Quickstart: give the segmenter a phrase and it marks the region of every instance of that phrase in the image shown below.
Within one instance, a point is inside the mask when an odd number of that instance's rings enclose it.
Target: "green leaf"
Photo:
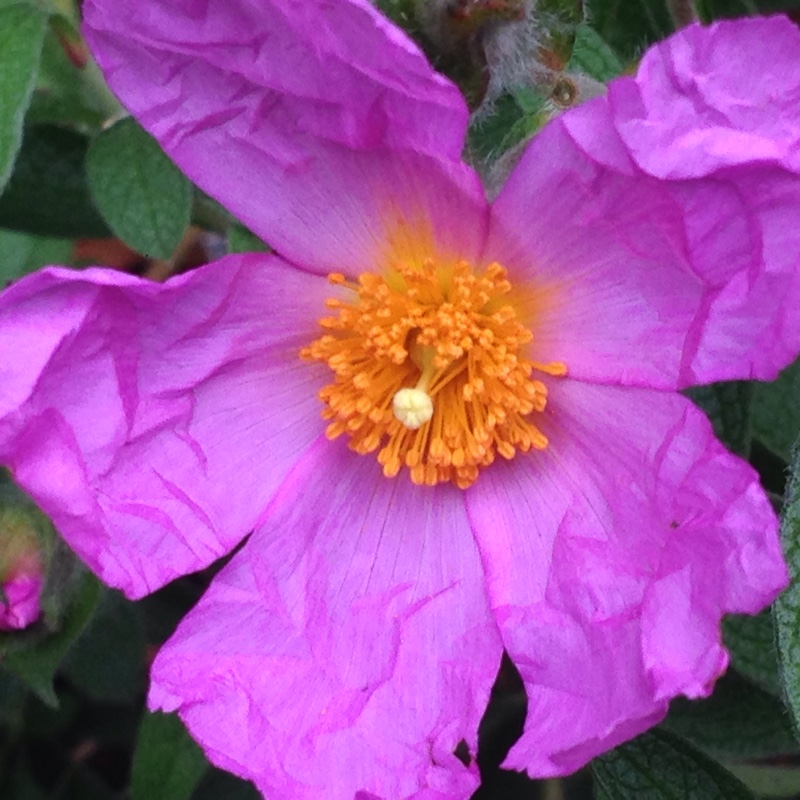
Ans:
[[[211,768],[205,775],[195,791],[191,796],[191,800],[239,800],[261,800],[262,796],[252,784],[221,770]]]
[[[695,745],[715,756],[728,759],[752,759],[799,752],[800,746],[795,737],[790,717],[782,702],[774,696],[750,683],[732,670],[718,681],[713,693],[709,698],[694,701],[678,697],[671,705],[669,714],[663,725],[667,730],[689,740]]]
[[[778,635],[778,645],[785,696],[793,716],[796,728],[800,731],[800,447],[796,447],[792,461],[792,470],[787,489],[787,495],[781,522],[781,535],[783,550],[789,569],[791,580],[790,586],[779,596],[774,605],[775,619]]]
[[[583,0],[537,0],[536,7],[536,17],[537,25],[541,30],[543,45],[566,61],[573,48],[575,39],[577,26],[585,21],[585,5]]]
[[[754,800],[752,793],[744,785],[718,764],[677,737],[655,729],[594,760],[591,765],[595,783],[595,798],[601,800],[694,800]]]
[[[27,123],[51,123],[88,130],[98,130],[109,110],[103,94],[103,86],[96,79],[96,65],[91,60],[81,68],[70,60],[61,41],[53,28],[54,23],[63,22],[63,17],[54,17],[45,36],[37,83],[26,118]]]
[[[800,768],[789,766],[758,765],[748,764],[736,764],[729,767],[730,771],[760,797],[764,796],[772,798],[797,798],[800,793]]]
[[[3,255],[0,265],[0,286],[46,265],[68,264],[72,254],[72,244],[69,240],[46,238],[0,229],[0,251]]]
[[[792,447],[800,434],[800,359],[782,371],[775,381],[768,383],[759,382],[755,384],[753,407],[753,432],[755,437],[786,461],[790,460]]]
[[[101,133],[90,146],[86,166],[91,192],[97,207],[113,232],[135,250],[149,257],[168,259],[175,251],[189,225],[192,196],[191,184],[163,152],[155,140],[130,117],[120,121]]]
[[[100,584],[90,573],[84,573],[79,583],[56,632],[51,633],[33,629],[26,635],[0,637],[0,652],[3,656],[3,664],[11,672],[18,676],[47,704],[54,707],[59,704],[53,685],[53,678],[69,650],[88,622],[100,597]]]
[[[49,800],[43,789],[39,785],[33,771],[25,759],[17,759],[14,764],[7,780],[3,784],[5,800]]]
[[[637,58],[648,45],[664,38],[672,31],[672,23],[665,3],[651,0],[591,0],[588,4],[593,27],[599,32],[604,41],[608,42],[613,49],[625,58]]]
[[[602,82],[606,82],[620,75],[623,71],[623,65],[614,51],[590,25],[584,23],[577,27],[575,39],[570,60],[566,69],[570,72],[582,72]]]
[[[131,800],[188,800],[209,766],[201,749],[189,736],[179,718],[174,715],[146,713],[142,719],[133,760],[131,779]]]
[[[143,693],[145,673],[145,641],[143,624],[136,605],[116,591],[106,590],[89,625],[69,652],[64,664],[64,671],[74,686],[95,700],[108,703],[124,703],[136,700]]]
[[[0,668],[0,725],[6,730],[16,731],[22,727],[24,716],[24,707],[27,693],[24,683],[16,676]]]
[[[472,157],[480,162],[491,162],[533,134],[547,119],[545,104],[547,99],[530,89],[522,88],[515,93],[502,95],[497,101],[490,115],[485,116],[470,126],[468,134],[468,142]]]
[[[38,125],[27,128],[23,144],[13,174],[0,198],[0,227],[41,236],[70,238],[108,236],[108,229],[94,207],[88,192],[84,170],[84,162],[89,140],[81,134],[51,125]]]
[[[739,381],[730,381],[695,387],[686,391],[687,396],[707,413],[714,427],[715,434],[733,452],[746,457],[749,453],[751,437],[751,412],[753,388],[751,382]]]
[[[723,632],[724,642],[730,653],[732,666],[741,674],[776,697],[780,697],[782,693],[776,641],[776,633],[771,610],[768,609],[757,615],[729,615],[723,621]]]
[[[740,17],[744,15],[754,15],[760,12],[766,13],[787,9],[792,0],[778,0],[778,4],[752,0],[695,0],[695,4],[702,20],[707,21],[723,17]]]
[[[47,20],[45,15],[32,6],[22,3],[0,8],[0,193],[8,180],[21,145],[24,120],[36,82]]]
[[[231,225],[227,232],[227,249],[229,253],[269,252],[270,248],[258,237],[243,225],[236,223]]]
[[[79,765],[75,769],[67,771],[65,775],[66,784],[59,793],[58,800],[119,800],[119,792],[112,790],[108,785],[97,773],[83,765]]]

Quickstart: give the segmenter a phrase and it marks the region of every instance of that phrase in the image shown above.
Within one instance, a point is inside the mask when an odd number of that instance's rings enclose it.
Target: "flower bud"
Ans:
[[[41,616],[41,598],[44,579],[43,562],[39,539],[32,519],[24,511],[15,508],[0,510],[0,630],[8,631],[26,628]]]

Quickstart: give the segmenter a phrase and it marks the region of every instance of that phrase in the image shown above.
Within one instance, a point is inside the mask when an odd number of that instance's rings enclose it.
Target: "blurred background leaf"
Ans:
[[[88,51],[80,40],[78,32],[69,20],[60,15],[51,17],[43,45],[38,78],[27,116],[27,124],[52,123],[86,132],[99,130],[104,120],[119,107],[103,83],[96,64],[89,58]],[[79,51],[70,57],[69,42],[74,42],[74,47]]]
[[[6,230],[0,229],[0,253],[4,253],[0,263],[0,283],[4,284],[46,265],[68,264],[72,257],[72,242],[68,239],[47,238]]]
[[[47,22],[47,16],[29,3],[22,2],[0,6],[0,191],[1,193],[10,175],[21,143],[24,120],[37,79],[40,58]]]
[[[202,751],[189,736],[179,718],[175,715],[158,713],[145,713],[142,718],[134,754],[131,779],[131,800],[188,800],[209,766]]]
[[[144,627],[138,606],[116,591],[105,588],[91,621],[69,651],[63,665],[63,672],[72,684],[94,700],[107,703],[130,703],[143,699],[145,686],[145,644]]]
[[[28,128],[12,176],[0,198],[0,227],[45,237],[68,238],[109,236],[109,229],[95,208],[89,193],[84,164],[90,139],[81,133],[52,125],[35,125]]]
[[[84,572],[75,588],[57,631],[50,632],[34,626],[22,633],[0,636],[0,653],[4,667],[19,677],[48,705],[56,706],[58,702],[53,683],[55,674],[67,653],[87,624],[100,597],[101,587],[96,578],[88,572]]]

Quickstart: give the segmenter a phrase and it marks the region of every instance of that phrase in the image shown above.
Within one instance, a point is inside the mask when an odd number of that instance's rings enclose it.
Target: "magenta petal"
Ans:
[[[800,173],[800,70],[798,64],[800,33],[796,24],[782,16],[716,22],[708,27],[690,26],[649,50],[641,62],[636,79],[610,84],[609,95],[614,124],[635,162],[647,173],[660,177],[687,178],[704,176],[728,166],[773,163]]]
[[[53,520],[69,543],[105,581],[133,596],[143,595],[181,574],[201,568],[229,550],[253,528],[286,472],[322,429],[316,393],[325,379],[320,367],[300,362],[297,352],[316,335],[316,321],[330,288],[324,280],[296,270],[270,255],[229,257],[160,285],[110,271],[48,269],[20,281],[0,297],[0,457]]]
[[[112,88],[189,177],[293,262],[321,271],[374,268],[377,246],[385,240],[381,226],[391,211],[386,199],[414,192],[416,173],[430,178],[429,195],[438,203],[437,174],[450,171],[480,197],[477,177],[459,161],[469,112],[458,90],[430,67],[416,46],[364,0],[231,0],[214,4],[193,0],[139,3],[134,0],[91,0],[84,4],[87,38]]]
[[[598,98],[566,113],[534,138],[494,205],[488,255],[504,263],[518,282],[529,283],[542,299],[534,330],[537,359],[565,361],[573,377],[598,382],[669,388],[736,378],[770,379],[800,351],[800,225],[800,179],[786,159],[765,163],[756,157],[722,164],[706,151],[707,114],[684,114],[681,119],[685,135],[672,138],[661,110],[674,107],[665,101],[638,107],[640,128],[660,137],[661,147],[635,141],[620,120],[619,97],[651,90],[652,68],[635,77],[616,80],[608,97]],[[773,85],[760,79],[739,82],[740,93],[731,96],[726,131],[732,142],[760,119],[763,137],[783,141],[773,122],[771,100],[780,95],[785,103],[781,126],[792,120],[800,138],[800,98],[790,81]],[[743,61],[730,58],[731,41],[722,31],[750,33],[750,21],[680,33],[660,49],[680,48],[686,58],[712,59],[729,82],[738,82]],[[707,176],[641,167],[645,153],[666,163],[699,161],[708,156]],[[768,49],[753,47],[759,59]],[[746,99],[747,114],[739,114]],[[644,62],[657,62],[657,53]],[[767,22],[757,21],[756,32]]]
[[[481,565],[464,510],[462,493],[449,486],[421,490],[404,479],[386,480],[375,462],[321,438],[289,477],[272,504],[265,523],[221,574],[155,659],[150,706],[178,711],[213,762],[252,780],[270,798],[351,800],[361,790],[366,797],[397,798],[467,797],[477,784],[475,769],[467,769],[452,753],[462,738],[475,758],[478,725],[501,657],[501,644],[487,608]]]
[[[467,496],[469,516],[481,550],[490,598],[507,650],[524,678],[529,701],[525,732],[508,757],[506,765],[539,776],[569,774],[596,755],[653,725],[666,712],[668,700],[676,694],[706,695],[728,662],[720,641],[719,624],[724,612],[756,612],[772,601],[788,580],[777,535],[777,520],[753,470],[717,443],[703,414],[682,397],[641,389],[595,386],[565,379],[553,386],[543,428],[550,439],[548,450],[488,469]]]

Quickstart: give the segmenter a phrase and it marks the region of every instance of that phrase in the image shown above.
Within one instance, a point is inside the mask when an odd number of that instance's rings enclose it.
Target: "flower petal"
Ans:
[[[706,417],[685,398],[642,389],[598,386],[565,380],[554,385],[542,428],[551,440],[547,450],[487,469],[467,496],[468,513],[481,550],[490,597],[508,652],[522,674],[528,695],[528,715],[523,736],[510,753],[506,765],[539,776],[568,774],[601,752],[646,729],[663,717],[670,697],[680,693],[695,697],[706,695],[728,662],[718,634],[720,618],[726,612],[755,612],[768,604],[787,583],[777,532],[777,521],[752,469],[717,443]]]
[[[664,178],[686,178],[706,176],[727,166],[772,163],[800,173],[800,71],[798,67],[800,29],[784,16],[718,21],[707,27],[691,25],[654,47],[644,56],[635,79],[610,85],[609,95],[615,127],[635,162],[647,173]]]
[[[270,255],[229,257],[160,285],[106,270],[48,269],[20,281],[0,297],[0,459],[12,468],[20,484],[41,504],[70,544],[105,581],[137,597],[184,573],[203,567],[233,547],[254,526],[286,472],[322,430],[316,393],[326,377],[320,367],[299,362],[298,350],[316,335],[316,321],[330,288],[323,279],[296,270]]]
[[[339,443],[321,439],[292,472],[272,504],[265,524],[215,579],[211,588],[155,659],[149,705],[178,712],[214,763],[252,780],[270,798],[351,800],[360,791],[378,798],[468,796],[477,784],[476,770],[466,768],[452,753],[462,738],[475,756],[478,724],[502,655],[499,637],[488,612],[479,557],[468,528],[461,492],[451,487],[419,488],[404,479],[385,480],[374,458],[358,456]]]
[[[680,137],[661,114],[669,103],[638,104],[638,130],[646,130],[661,143],[634,139],[630,126],[633,100],[625,106],[628,117],[620,117],[620,99],[639,92],[648,97],[660,51],[657,47],[644,61],[652,66],[637,77],[614,81],[607,97],[594,99],[555,120],[532,141],[494,205],[488,254],[506,265],[518,282],[529,283],[540,298],[534,330],[539,360],[567,362],[571,376],[592,381],[669,388],[736,378],[771,379],[796,356],[800,346],[800,241],[800,182],[788,159],[722,161],[709,154],[706,171],[657,170],[648,154],[655,151],[664,163],[698,163],[707,155],[705,138],[710,112],[682,115]],[[781,125],[786,129],[791,119],[800,137],[800,97],[790,84],[759,80],[740,82],[740,93],[727,97],[730,105],[725,130],[731,142],[758,124],[761,138],[789,151],[770,109],[775,96],[785,102]],[[659,48],[714,61],[720,73],[730,64],[725,80],[737,82],[742,59],[723,58],[732,45],[725,31],[752,39],[748,21],[679,34]],[[753,46],[758,59],[772,41]],[[746,99],[748,113],[739,113]]]
[[[433,71],[417,47],[364,0],[230,0],[212,5],[200,0],[153,0],[145,6],[133,0],[89,0],[84,4],[87,38],[113,90],[188,176],[290,260],[320,272],[370,268],[385,238],[386,198],[401,204],[422,174],[428,205],[444,205],[438,190],[452,182],[468,188],[482,206],[482,194],[477,176],[459,161],[469,112],[456,87]]]

